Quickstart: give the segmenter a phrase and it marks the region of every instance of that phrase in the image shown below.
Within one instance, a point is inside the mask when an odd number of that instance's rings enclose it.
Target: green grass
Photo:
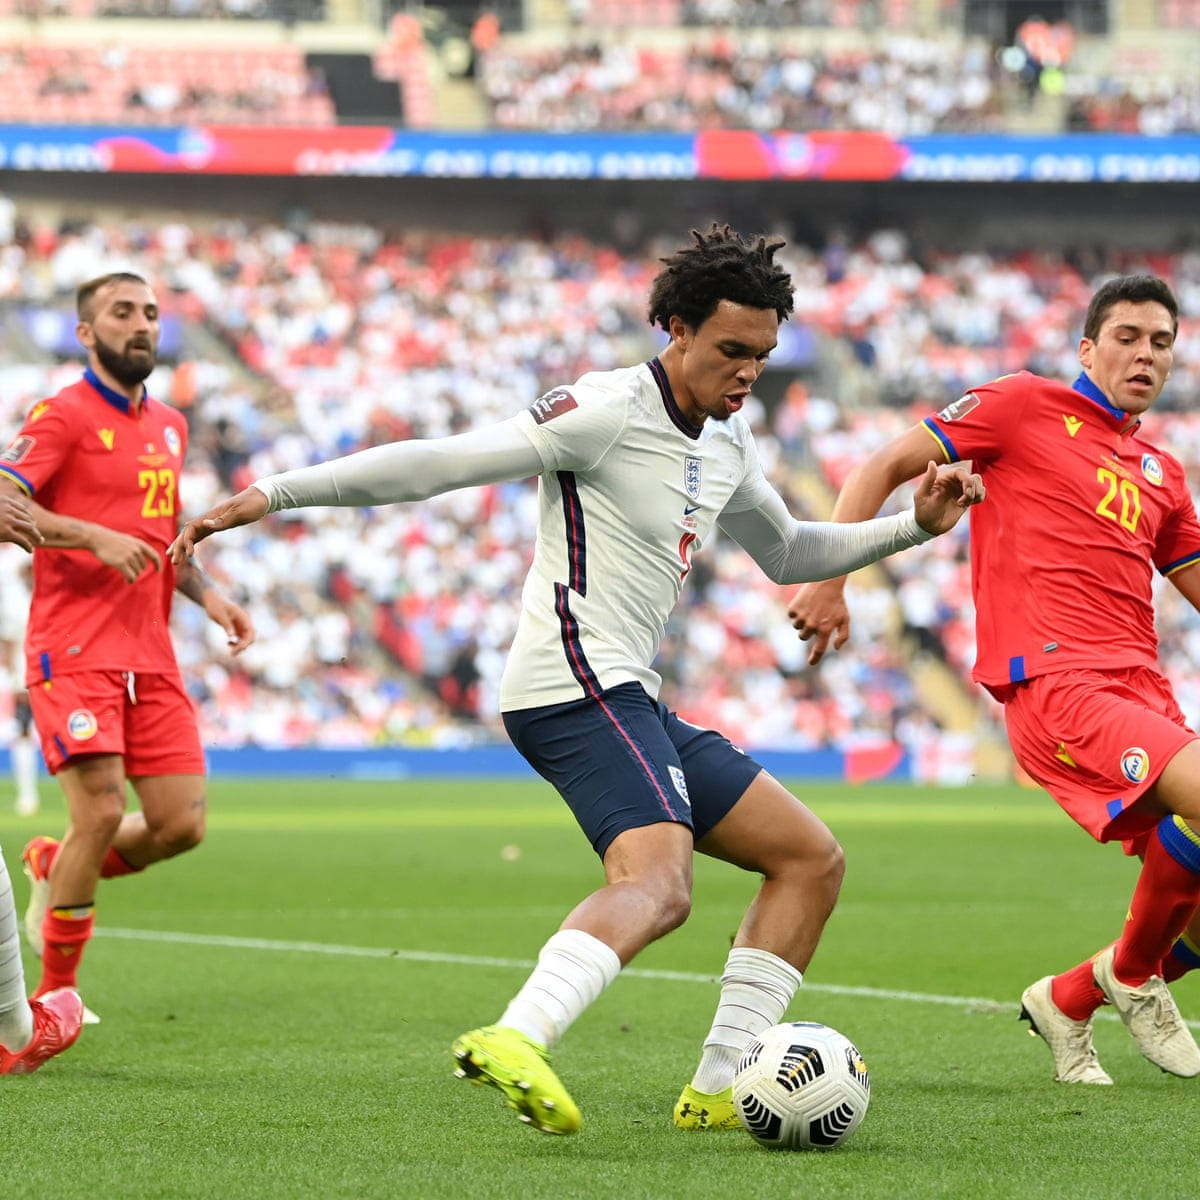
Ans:
[[[1017,997],[1031,979],[1072,964],[1118,932],[1136,871],[1115,848],[1098,848],[1040,793],[1004,788],[803,787],[799,793],[840,835],[849,863],[842,901],[789,1016],[831,1023],[856,1041],[872,1070],[873,1102],[862,1128],[832,1154],[767,1153],[742,1134],[683,1135],[670,1128],[670,1107],[693,1068],[717,998],[715,982],[654,976],[655,971],[714,977],[756,881],[724,864],[698,863],[694,915],[685,927],[649,949],[572,1029],[555,1059],[586,1117],[577,1138],[549,1139],[521,1126],[493,1092],[452,1079],[448,1043],[463,1029],[495,1019],[561,915],[601,880],[598,864],[556,797],[539,783],[350,783],[330,781],[214,782],[209,837],[201,850],[139,876],[102,885],[98,934],[81,970],[86,999],[104,1018],[64,1057],[0,1087],[0,1197],[25,1198],[537,1197],[707,1200],[711,1197],[1183,1197],[1195,1194],[1193,1140],[1200,1115],[1200,1082],[1168,1078],[1143,1061],[1116,1020],[1098,1022],[1098,1051],[1118,1085],[1108,1089],[1055,1086],[1048,1052],[1016,1021]],[[0,815],[0,837],[21,898],[18,853],[29,835],[62,828],[62,805],[46,786],[46,811],[34,821]],[[1200,1012],[1194,980],[1176,985],[1184,1011]]]

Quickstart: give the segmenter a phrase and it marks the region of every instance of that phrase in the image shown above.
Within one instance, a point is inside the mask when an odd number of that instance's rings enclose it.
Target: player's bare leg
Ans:
[[[206,781],[204,775],[138,776],[131,780],[142,810],[125,814],[114,837],[112,847],[130,866],[138,869],[195,848],[203,839],[206,827]]]
[[[604,857],[606,884],[575,907],[541,951],[536,968],[495,1025],[471,1031],[457,1039],[452,1047],[459,1075],[499,1088],[524,1120],[546,1133],[572,1133],[582,1124],[579,1111],[549,1063],[547,1051],[642,948],[684,922],[690,910],[693,839],[688,827],[671,823],[659,823],[622,832],[609,846]]]
[[[61,842],[35,864],[27,846],[26,861],[32,882],[30,905],[26,915],[26,933],[40,933],[43,971],[35,996],[63,987],[75,987],[79,963],[92,931],[96,888],[108,847],[120,823],[126,801],[123,764],[120,755],[95,755],[75,757],[58,775],[68,808],[68,827]]]
[[[675,1106],[674,1121],[678,1128],[703,1130],[737,1128],[739,1124],[732,1102],[731,1087],[736,1064],[744,1048],[763,1030],[781,1021],[808,965],[838,896],[844,872],[844,855],[834,836],[821,821],[766,771],[760,773],[731,811],[696,847],[702,852],[764,875],[764,882],[741,923],[725,965],[720,1001],[696,1072]]]

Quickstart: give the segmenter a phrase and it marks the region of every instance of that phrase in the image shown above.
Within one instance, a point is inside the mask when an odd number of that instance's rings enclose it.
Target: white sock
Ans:
[[[721,980],[721,996],[711,1029],[705,1040],[702,1057],[691,1084],[695,1090],[709,1095],[719,1093],[732,1084],[737,1062],[743,1050],[763,1030],[780,1022],[803,977],[802,973],[780,958],[764,950],[738,946],[730,951]]]
[[[19,737],[13,743],[10,749],[10,762],[16,790],[16,807],[19,814],[30,815],[38,811],[39,803],[39,796],[37,784],[37,749],[32,739],[28,737]]]
[[[32,1013],[26,997],[13,890],[4,860],[0,855],[0,1043],[11,1051],[23,1050],[33,1036]]]
[[[619,957],[608,945],[582,930],[559,930],[549,939],[540,952],[537,965],[521,989],[509,1004],[497,1024],[516,1029],[547,1048],[558,1041],[567,1029],[616,977],[621,968]]]

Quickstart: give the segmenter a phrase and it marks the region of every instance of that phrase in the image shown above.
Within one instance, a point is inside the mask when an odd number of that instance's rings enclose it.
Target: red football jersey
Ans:
[[[60,674],[88,670],[166,671],[177,669],[168,624],[176,573],[164,553],[177,532],[179,507],[178,483],[186,450],[186,424],[180,412],[147,396],[138,411],[88,370],[79,382],[34,405],[18,435],[0,455],[0,470],[45,508],[61,515],[78,517],[138,537],[155,548],[163,558],[162,571],[148,569],[132,584],[85,549],[37,549],[33,556],[33,592],[26,641],[27,683],[31,685]]]
[[[1022,371],[975,389],[923,422],[949,461],[970,460],[987,485],[987,500],[971,510],[972,587],[976,609],[977,657],[973,678],[984,685],[997,686],[1068,668],[1157,665],[1157,642],[1152,601],[1153,567],[1167,575],[1200,559],[1200,528],[1181,463],[1132,431],[1120,433],[1127,418],[1084,373],[1070,386]]]

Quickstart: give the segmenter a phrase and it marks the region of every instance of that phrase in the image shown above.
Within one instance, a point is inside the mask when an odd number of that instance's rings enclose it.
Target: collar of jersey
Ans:
[[[129,413],[131,406],[131,402],[127,397],[111,388],[101,381],[90,366],[84,370],[84,378],[87,383],[96,390],[105,401],[122,412]],[[142,400],[143,406],[150,399],[144,389]]]
[[[1085,372],[1081,372],[1072,385],[1072,388],[1092,401],[1105,411],[1113,422],[1119,426],[1123,426],[1128,419],[1129,414],[1111,404],[1103,392]],[[1138,419],[1128,432],[1135,430],[1142,422]]]
[[[660,391],[668,417],[683,433],[694,440],[700,437],[703,429],[689,421],[681,411],[674,397],[667,374],[657,355],[646,364],[650,370]]]

